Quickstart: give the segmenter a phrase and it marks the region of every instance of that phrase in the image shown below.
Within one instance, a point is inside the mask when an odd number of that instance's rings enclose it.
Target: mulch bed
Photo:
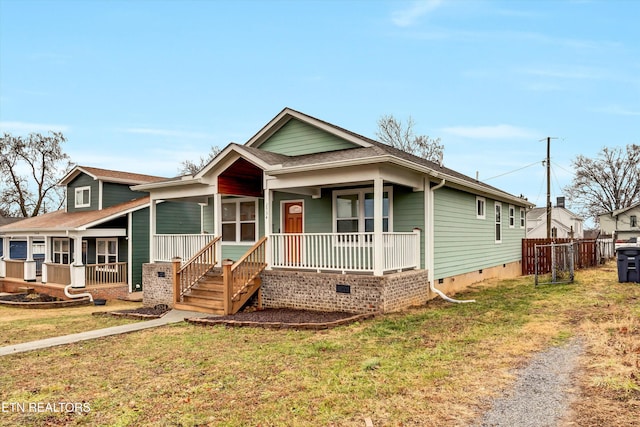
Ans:
[[[374,317],[375,313],[358,314],[343,312],[328,312],[301,310],[282,308],[277,309],[268,309],[244,312],[240,312],[234,315],[187,319],[189,323],[201,325],[222,325],[230,327],[256,327],[280,329],[309,329],[314,330],[331,328],[360,321]]]
[[[24,293],[20,294],[17,294],[2,296],[1,295],[0,300],[6,301],[17,302],[48,302],[61,301],[61,299],[46,294],[30,293]]]
[[[159,318],[171,310],[171,308],[164,304],[160,304],[153,307],[141,307],[136,309],[132,309],[122,310],[110,312],[95,312],[91,314],[98,316],[103,315],[141,319],[152,319]]]

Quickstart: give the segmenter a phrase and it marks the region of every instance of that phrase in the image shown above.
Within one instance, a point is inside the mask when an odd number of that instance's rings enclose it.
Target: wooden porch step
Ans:
[[[185,295],[183,298],[183,303],[191,305],[203,307],[224,310],[224,305],[222,299],[218,299],[213,297],[205,297],[189,295]]]
[[[214,281],[201,279],[193,288],[208,289],[222,289],[223,285],[222,281],[218,282],[219,281]]]
[[[203,313],[207,313],[219,315],[224,315],[224,310],[215,308],[205,307],[184,303],[175,303],[174,308],[179,310],[194,311]]]

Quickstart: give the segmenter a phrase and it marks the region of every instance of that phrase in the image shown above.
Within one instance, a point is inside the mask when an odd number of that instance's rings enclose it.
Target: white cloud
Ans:
[[[399,10],[392,12],[392,22],[396,25],[402,27],[408,27],[416,23],[417,20],[428,13],[438,8],[442,4],[442,0],[424,0],[422,1],[416,1],[407,9]]]
[[[61,132],[65,132],[69,130],[69,127],[65,125],[48,124],[38,123],[21,122],[17,121],[2,121],[0,124],[0,131],[5,132],[22,134],[26,133],[39,132],[39,133],[51,131]]]
[[[447,134],[474,139],[512,139],[516,138],[527,139],[535,137],[535,132],[528,129],[510,125],[500,124],[502,125],[488,126],[465,126],[449,127],[441,129],[442,132]]]

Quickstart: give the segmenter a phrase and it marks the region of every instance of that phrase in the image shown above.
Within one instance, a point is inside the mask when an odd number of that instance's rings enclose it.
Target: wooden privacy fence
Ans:
[[[566,238],[547,239],[545,238],[539,238],[535,239],[522,239],[522,275],[530,275],[536,273],[535,257],[535,249],[536,245],[542,245],[574,243],[574,265],[575,269],[585,268],[595,266],[599,264],[601,256],[601,250],[596,240],[577,240]],[[551,251],[549,247],[545,247],[540,250],[538,254],[538,274],[545,274],[551,272]]]

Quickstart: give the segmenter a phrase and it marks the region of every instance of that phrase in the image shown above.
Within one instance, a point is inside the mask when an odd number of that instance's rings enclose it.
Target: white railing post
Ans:
[[[381,276],[384,270],[385,254],[383,235],[383,184],[383,180],[380,176],[374,179],[374,214],[373,257],[373,274],[377,276]]]
[[[415,266],[415,268],[419,269],[422,267],[420,262],[421,258],[421,230],[418,228],[414,228],[413,230],[415,242],[414,245],[414,249],[413,249],[415,256],[413,259],[413,263]]]

